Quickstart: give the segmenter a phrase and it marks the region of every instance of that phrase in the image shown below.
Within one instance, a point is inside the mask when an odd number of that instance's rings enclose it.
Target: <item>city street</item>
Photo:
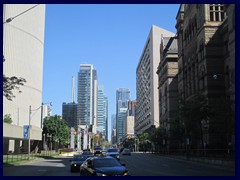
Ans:
[[[121,156],[121,162],[126,164],[127,169],[128,169],[131,176],[235,176],[235,169],[232,167],[223,166],[200,163],[183,160],[176,159],[157,155],[149,153],[132,153],[131,156]],[[79,176],[79,172],[71,173],[70,170],[70,163],[69,161],[70,157],[60,157],[58,158],[37,160],[27,163],[21,165],[6,167],[3,168],[3,175],[6,176]]]
[[[230,167],[201,163],[177,159],[159,155],[148,153],[132,153],[132,155],[130,156],[121,156],[121,162],[126,163],[126,167],[130,170],[129,171],[132,176],[234,176],[235,174],[235,169]]]

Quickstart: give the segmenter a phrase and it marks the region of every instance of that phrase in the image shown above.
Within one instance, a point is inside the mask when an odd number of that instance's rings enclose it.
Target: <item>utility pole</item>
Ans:
[[[31,123],[31,104],[29,107],[29,122],[28,135],[28,160],[30,160],[30,156],[31,150],[30,151],[31,145],[30,131],[31,127],[30,129]]]

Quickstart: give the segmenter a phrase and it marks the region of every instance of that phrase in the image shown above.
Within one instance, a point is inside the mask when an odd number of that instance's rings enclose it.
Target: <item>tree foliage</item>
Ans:
[[[19,78],[15,76],[9,77],[5,77],[7,76],[3,75],[3,96],[9,100],[12,101],[12,99],[16,96],[13,94],[13,90],[15,89],[18,90],[19,93],[21,93],[20,88],[19,86],[23,86],[26,81],[25,79],[20,77],[21,78]]]
[[[213,114],[212,108],[209,106],[207,97],[206,96],[201,94],[198,94],[190,100],[186,101],[182,101],[180,104],[180,115],[181,121],[184,125],[185,131],[185,137],[187,137],[191,139],[194,144],[196,144],[201,141],[202,141],[202,120],[205,120],[210,118]]]
[[[59,142],[60,146],[64,146],[68,144],[69,144],[70,134],[70,129],[67,125],[67,124],[60,116],[56,115],[55,116],[51,116],[49,119],[45,119],[43,126],[43,134],[50,134],[52,138],[52,142]]]
[[[5,116],[4,114],[4,123],[12,124],[10,123],[12,123],[12,119],[10,114],[6,114]]]
[[[151,138],[149,133],[145,132],[144,132],[140,134],[139,135],[139,143],[143,145],[146,145],[152,141],[150,140]]]

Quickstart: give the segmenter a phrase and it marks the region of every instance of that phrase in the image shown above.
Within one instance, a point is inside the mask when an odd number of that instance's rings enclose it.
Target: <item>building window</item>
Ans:
[[[210,4],[209,8],[210,12],[210,21],[223,21],[225,17],[224,7],[223,4]]]

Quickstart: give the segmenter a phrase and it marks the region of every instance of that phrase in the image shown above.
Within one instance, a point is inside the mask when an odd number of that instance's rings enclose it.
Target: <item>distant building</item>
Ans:
[[[62,106],[62,119],[66,121],[67,125],[70,127],[78,127],[77,111],[77,108],[78,104],[77,104],[73,102],[74,103],[63,103]]]
[[[50,106],[46,104],[42,105],[42,124],[43,122],[44,124],[44,119],[50,117],[52,114]],[[43,128],[43,124],[42,125]]]
[[[111,133],[111,144],[115,144],[116,142],[116,114],[112,114],[111,119],[111,129],[110,127]]]
[[[108,112],[108,99],[104,94],[104,89],[102,85],[98,85],[98,91],[97,112],[97,132],[102,134],[105,139],[107,139],[107,130]]]
[[[79,125],[93,125],[94,121],[94,117],[97,116],[93,113],[95,112],[93,108],[95,107],[93,103],[97,103],[94,100],[94,89],[96,89],[94,81],[96,80],[96,71],[94,71],[93,66],[94,65],[88,64],[81,64],[80,66],[80,70],[78,74],[78,100],[77,115],[79,123]]]
[[[158,65],[160,61],[160,54],[159,50],[160,50],[161,37],[169,37],[174,36],[174,33],[153,25],[147,39],[140,58],[136,71],[136,97],[137,105],[135,118],[135,132],[140,133],[149,130],[152,126],[159,127],[159,114],[158,99],[159,101],[158,92],[158,77],[156,73]]]
[[[116,92],[116,125],[117,141],[118,141],[122,138],[124,134],[124,130],[123,119],[119,119],[123,117],[123,109],[122,109],[120,114],[120,109],[123,108],[125,108],[127,111],[128,103],[129,99],[130,101],[130,90],[126,88],[119,88]]]
[[[135,115],[137,102],[135,101],[128,101],[128,107],[127,111],[126,118],[124,125],[125,126],[124,129],[125,130],[124,137],[128,136],[129,135],[133,135],[135,133],[134,129],[135,119]]]
[[[129,135],[133,135],[134,133],[134,116],[126,116],[125,128],[123,129],[125,130],[124,137],[128,136]]]
[[[119,142],[123,140],[125,136],[125,125],[127,117],[127,108],[120,108],[118,113],[117,120],[118,121],[117,124],[117,142]]]
[[[108,99],[105,95],[104,100],[104,105],[105,113],[104,111],[105,117],[104,115],[105,121],[105,138],[108,142],[109,139],[108,138],[108,130],[109,132],[108,125],[109,122],[108,117]]]
[[[128,101],[128,116],[135,116],[137,102],[135,101]]]

